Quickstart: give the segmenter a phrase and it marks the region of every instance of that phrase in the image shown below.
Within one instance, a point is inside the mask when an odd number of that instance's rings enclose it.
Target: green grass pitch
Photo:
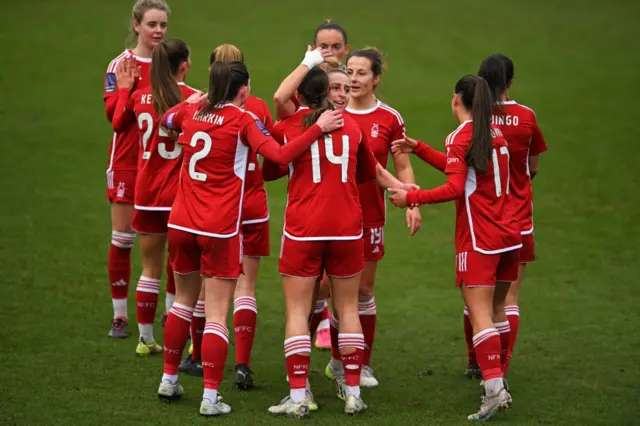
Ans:
[[[232,42],[243,50],[252,75],[253,93],[269,101],[281,79],[299,62],[315,27],[329,16],[347,28],[352,48],[374,45],[386,52],[390,68],[383,78],[381,97],[403,114],[409,134],[440,148],[446,135],[456,126],[449,110],[453,84],[462,74],[475,72],[483,57],[498,50],[509,55],[517,65],[512,97],[535,110],[549,146],[534,185],[538,261],[529,268],[521,300],[522,326],[510,375],[515,407],[495,419],[496,424],[525,425],[639,424],[640,420],[640,296],[638,250],[640,231],[638,96],[640,6],[630,1],[409,1],[215,1],[173,0],[168,36],[185,39],[192,48],[191,86],[205,88],[209,51],[219,43]],[[247,394],[231,388],[231,364],[221,391],[235,412],[225,419],[202,419],[196,414],[201,396],[201,381],[184,376],[185,398],[173,405],[159,403],[155,394],[161,372],[162,357],[139,359],[134,356],[135,338],[115,342],[106,338],[111,316],[106,264],[110,224],[105,194],[105,175],[110,129],[104,115],[101,93],[105,67],[123,48],[132,1],[5,0],[0,17],[2,70],[0,74],[0,183],[0,425],[232,424],[251,425],[290,423],[268,415],[265,409],[286,394],[282,343],[284,302],[276,266],[285,195],[285,182],[268,183],[272,223],[272,256],[263,262],[258,285],[259,322],[253,360],[258,388]],[[454,288],[453,205],[423,207],[423,230],[409,239],[401,210],[389,208],[386,258],[380,263],[376,295],[380,319],[373,361],[382,386],[363,392],[371,411],[358,418],[344,418],[332,387],[320,374],[328,355],[313,351],[311,378],[320,408],[308,424],[460,425],[480,404],[478,385],[461,377],[466,362],[459,293]],[[417,181],[423,187],[439,185],[444,177],[413,158]],[[141,267],[136,247],[132,274],[133,288]],[[129,316],[136,311],[130,296]],[[434,375],[418,376],[429,369]]]

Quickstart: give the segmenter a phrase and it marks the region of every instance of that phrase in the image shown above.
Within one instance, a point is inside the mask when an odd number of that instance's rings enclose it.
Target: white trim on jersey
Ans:
[[[130,56],[130,51],[126,50],[123,52],[115,58],[110,62],[107,68],[107,73],[115,73],[118,63],[122,60]]]
[[[454,130],[454,131],[449,134],[445,140],[445,147],[446,147],[453,143],[454,140],[456,135],[460,132],[467,123],[471,123],[473,121],[471,120],[467,120],[463,122]]]
[[[331,236],[309,237],[296,237],[287,232],[286,229],[283,229],[283,233],[286,237],[296,241],[349,241],[361,239],[363,234],[362,230],[359,235],[355,236]]]
[[[247,220],[242,222],[242,225],[249,225],[253,224],[262,223],[269,221],[270,216],[268,212],[267,216],[262,218],[258,219]]]
[[[380,100],[376,100],[376,105],[372,108],[365,110],[360,110],[350,109],[347,105],[346,111],[353,114],[360,115],[365,115],[373,112],[377,109],[383,104]]]
[[[109,167],[108,165],[107,173],[111,172],[113,167],[114,158],[116,149],[117,133],[113,131],[112,144],[112,148],[110,156]]]
[[[239,231],[237,229],[233,232],[229,234],[222,234],[210,233],[202,231],[189,228],[176,225],[169,223],[167,228],[172,228],[190,233],[209,237],[220,238],[231,238],[237,235]]]
[[[171,211],[171,207],[164,207],[146,206],[134,205],[134,207],[136,210],[151,211]]]
[[[379,108],[389,112],[390,112],[395,116],[398,121],[400,125],[404,125],[404,121],[401,115],[398,111],[386,104],[382,102],[381,102],[379,106],[381,107]]]
[[[202,91],[193,87],[192,87],[188,85],[184,82],[178,82],[177,84],[180,86],[184,86],[198,93],[202,93]]]

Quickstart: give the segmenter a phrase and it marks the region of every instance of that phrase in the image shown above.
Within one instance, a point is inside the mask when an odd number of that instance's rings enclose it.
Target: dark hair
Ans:
[[[160,42],[154,49],[152,53],[152,60],[150,70],[150,80],[154,110],[161,116],[172,107],[183,100],[183,95],[176,81],[175,76],[181,64],[188,61],[190,54],[189,48],[184,41],[176,39],[168,39]]]
[[[487,83],[493,95],[494,101],[498,102],[503,94],[504,94],[507,87],[506,71],[504,63],[497,55],[491,55],[486,58],[483,61],[478,72],[478,76],[484,79]]]
[[[318,33],[323,30],[334,30],[339,32],[342,34],[345,46],[348,43],[347,34],[343,27],[329,19],[322,24],[317,27],[314,33],[314,45],[316,44],[317,40]]]
[[[473,124],[472,125],[472,139],[466,157],[466,162],[468,166],[473,167],[478,173],[486,173],[488,161],[491,157],[492,147],[491,122],[492,116],[491,111],[492,103],[492,97],[491,92],[487,83],[483,78],[471,75],[466,75],[457,82],[454,89],[455,93],[461,96],[462,102],[465,108],[471,112]]]
[[[208,95],[207,96],[207,104],[202,112],[215,110],[220,103],[233,100],[238,94],[241,87],[248,85],[250,76],[247,67],[241,62],[235,61],[233,62],[214,62],[211,67],[210,74]]]
[[[361,57],[369,59],[371,63],[371,70],[375,78],[379,76],[386,70],[386,64],[383,55],[381,51],[374,47],[369,47],[354,51],[348,54],[346,62],[348,64],[349,60],[353,57]],[[373,87],[376,89],[377,85]]]
[[[329,81],[327,73],[318,67],[314,67],[309,71],[300,84],[297,89],[299,94],[306,105],[314,111],[303,118],[303,126],[307,128],[315,124],[318,119],[323,112],[333,108],[327,97],[329,86]]]
[[[222,62],[230,62],[235,61],[244,62],[244,56],[242,52],[235,46],[230,44],[224,44],[219,46],[211,53],[210,58],[210,65],[217,61]]]

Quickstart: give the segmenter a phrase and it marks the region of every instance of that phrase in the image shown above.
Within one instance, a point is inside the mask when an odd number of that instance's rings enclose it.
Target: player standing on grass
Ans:
[[[266,257],[270,255],[269,228],[269,213],[266,194],[256,152],[251,149],[246,174],[242,216],[243,255],[243,272],[238,279],[234,295],[234,311],[233,318],[236,356],[235,369],[235,384],[240,389],[248,390],[254,387],[253,374],[250,368],[250,360],[257,324],[256,281],[261,257]],[[203,315],[197,318],[195,311],[191,327],[193,351],[180,365],[180,371],[195,375],[201,375],[200,349],[205,325],[203,309],[198,309]],[[268,105],[261,99],[250,94],[242,107],[257,116],[268,131],[272,128],[273,124]],[[210,57],[210,66],[215,62],[244,62],[244,55],[235,45],[224,44],[215,48]],[[198,305],[204,306],[204,294],[202,293]]]
[[[357,414],[367,408],[360,396],[360,375],[364,346],[364,338],[358,315],[358,289],[364,262],[362,234],[362,217],[357,182],[376,180],[385,187],[412,188],[416,186],[403,184],[378,165],[366,142],[366,137],[353,119],[346,118],[344,128],[331,132],[312,144],[310,149],[289,165],[289,182],[280,260],[280,270],[286,302],[286,326],[284,348],[291,393],[278,404],[269,408],[269,413],[307,417],[314,402],[307,385],[311,346],[308,320],[317,280],[325,269],[331,281],[333,304],[340,318],[339,346],[345,373],[342,388],[345,394],[345,414]],[[332,107],[327,98],[329,79],[325,71],[312,66],[297,90],[299,104],[303,105],[295,114],[274,126],[274,136],[286,146],[314,123],[321,114]],[[279,167],[265,160],[264,169]]]
[[[510,282],[517,278],[518,262],[518,249],[522,246],[518,224],[513,214],[509,198],[509,149],[499,129],[491,127],[492,96],[486,81],[480,77],[468,75],[460,79],[456,84],[452,101],[452,111],[461,125],[445,139],[446,155],[407,137],[393,142],[393,151],[415,152],[419,157],[447,175],[447,183],[434,189],[408,192],[392,190],[391,202],[399,207],[414,206],[452,201],[456,202],[456,262],[457,282],[469,312],[474,335],[473,342],[484,381],[485,396],[479,411],[469,416],[469,420],[486,421],[498,411],[510,407],[512,402],[511,396],[505,388],[501,365],[501,338],[494,324],[502,319],[496,313],[504,317],[504,304]]]
[[[129,93],[134,81],[134,71],[125,60],[117,68],[118,99],[112,123],[116,132],[127,129],[133,121],[138,123],[141,133],[141,151],[135,189],[135,211],[131,226],[140,236],[143,269],[136,291],[136,309],[140,338],[135,352],[141,356],[162,351],[162,347],[156,343],[153,334],[153,327],[166,248],[168,218],[176,193],[183,150],[160,125],[160,117],[169,109],[198,91],[183,83],[190,67],[190,49],[183,40],[169,39],[159,43],[153,50],[149,85],[137,90],[129,97]],[[170,310],[173,300],[166,300],[165,305],[166,313]],[[173,281],[173,274],[170,268],[168,280]]]
[[[381,165],[386,169],[392,141],[401,138],[405,131],[404,121],[396,110],[378,100],[375,94],[380,83],[384,65],[382,54],[374,47],[351,52],[347,58],[347,71],[351,79],[351,88],[349,104],[344,113],[353,118],[369,139],[372,151]],[[365,351],[362,372],[362,387],[374,387],[379,385],[371,367],[371,358],[374,342],[377,312],[374,296],[374,288],[377,265],[384,255],[384,227],[386,219],[386,206],[383,188],[378,187],[374,182],[368,182],[359,186],[360,199],[362,206],[364,225],[363,237],[364,241],[365,265],[361,280],[359,296],[359,313],[365,340]],[[407,154],[401,153],[392,156],[398,179],[405,183],[415,183],[414,174]],[[419,209],[407,209],[406,219],[411,235],[415,234],[421,226],[421,217]],[[327,376],[332,379],[341,374],[341,365],[334,350],[334,355],[325,370]],[[332,333],[336,334],[336,320],[332,319]]]
[[[531,109],[512,100],[508,92],[514,77],[514,63],[507,57],[501,54],[495,54],[488,57],[482,62],[478,74],[487,81],[497,102],[493,112],[493,125],[501,130],[508,143],[510,158],[510,195],[515,206],[515,215],[520,224],[520,232],[522,236],[523,247],[520,251],[520,262],[517,279],[511,285],[507,294],[505,310],[508,321],[496,326],[499,330],[510,330],[510,336],[507,340],[506,357],[504,372],[506,376],[519,328],[519,312],[518,301],[526,265],[535,260],[533,214],[532,198],[533,193],[531,181],[539,171],[539,155],[547,150],[546,142],[538,125],[535,113]],[[465,328],[469,319],[465,316]]]
[[[206,99],[193,104],[182,103],[167,112],[160,123],[168,129],[183,133],[179,141],[183,144],[183,160],[177,194],[169,220],[169,251],[172,264],[176,273],[177,299],[170,312],[165,328],[165,355],[164,372],[158,391],[159,397],[171,399],[180,397],[183,393],[177,374],[180,357],[187,339],[195,305],[200,292],[200,274],[205,288],[205,301],[206,322],[202,345],[202,362],[204,373],[204,392],[200,410],[201,415],[212,416],[230,413],[231,408],[221,400],[218,390],[224,374],[229,338],[226,325],[228,309],[238,278],[242,272],[242,235],[241,231],[242,209],[246,172],[250,148],[269,160],[284,164],[290,163],[326,131],[331,131],[342,126],[342,117],[336,112],[325,112],[315,125],[297,139],[282,147],[271,136],[260,120],[254,115],[241,109],[249,96],[250,86],[248,70],[242,62],[216,62],[211,66],[209,90]]]
[[[131,268],[130,253],[135,241],[136,235],[131,227],[131,222],[134,212],[134,190],[138,158],[138,147],[139,129],[132,122],[125,130],[113,133],[107,170],[107,195],[111,210],[112,236],[108,257],[108,268],[114,314],[112,328],[108,335],[113,338],[128,338],[127,299]],[[164,0],[138,0],[133,7],[131,32],[137,41],[134,49],[128,49],[111,61],[106,72],[103,96],[108,120],[112,121],[118,96],[118,90],[115,73],[119,63],[123,61],[131,61],[137,70],[137,78],[131,89],[132,91],[149,84],[149,70],[153,48],[161,41],[166,33],[169,8]]]

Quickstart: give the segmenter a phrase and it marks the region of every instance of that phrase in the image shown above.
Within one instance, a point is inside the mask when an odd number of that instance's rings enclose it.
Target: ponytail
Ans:
[[[492,104],[492,97],[490,89],[486,81],[480,77],[475,77],[475,82],[472,97],[472,106],[471,111],[473,124],[472,127],[472,138],[466,158],[466,163],[480,173],[485,173],[487,169],[487,165],[491,157],[492,147],[491,122],[492,116],[491,110]]]
[[[181,64],[188,61],[190,53],[188,47],[184,41],[175,39],[168,39],[161,42],[155,47],[152,53],[152,59],[150,71],[150,79],[152,94],[153,105],[157,114],[161,116],[172,107],[184,100],[182,92],[179,87],[176,80],[176,76]]]
[[[207,103],[203,112],[212,111],[218,109],[220,104],[232,101],[238,94],[242,86],[248,85],[249,81],[249,73],[245,65],[241,62],[236,61],[234,62],[214,62],[211,67],[210,73],[209,88],[207,98]]]
[[[318,119],[323,112],[327,110],[333,109],[333,105],[329,101],[327,97],[329,86],[329,81],[327,73],[319,67],[314,67],[309,71],[300,84],[297,89],[298,93],[301,97],[305,105],[312,109],[312,113],[305,116],[302,123],[305,128],[311,127]]]

